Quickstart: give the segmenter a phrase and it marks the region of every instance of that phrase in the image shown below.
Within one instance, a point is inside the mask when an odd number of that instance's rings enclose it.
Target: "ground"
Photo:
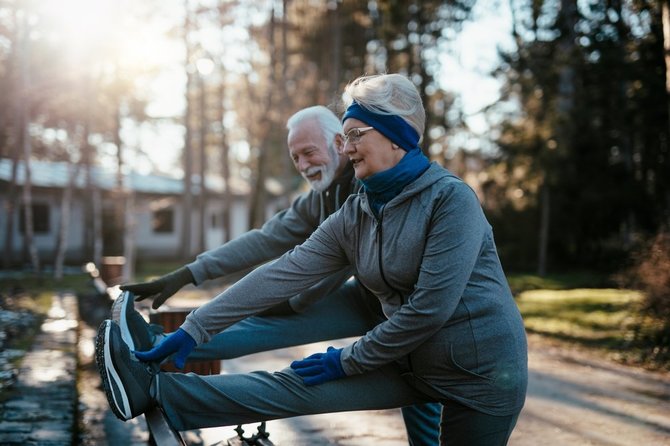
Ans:
[[[529,337],[529,385],[526,404],[510,440],[510,446],[544,446],[567,445],[623,446],[638,445],[670,446],[670,373],[659,373],[617,363],[596,352],[553,341],[532,333]],[[267,427],[272,441],[278,446],[332,446],[336,445],[359,446],[407,446],[407,439],[399,410],[379,411],[316,415],[268,422]],[[84,367],[81,394],[88,409],[81,412],[87,420],[88,433],[80,444],[102,445],[127,444],[146,444],[147,434],[142,416],[124,424],[113,416],[99,387],[97,372],[93,366]],[[235,373],[254,370],[276,370],[286,367],[291,361],[325,349],[329,345],[344,346],[352,339],[320,343],[252,355],[222,363],[223,373]],[[226,445],[225,440],[234,436],[233,426],[189,432],[186,436],[190,445]],[[92,341],[98,322],[108,314],[107,306],[94,305],[99,312],[92,327],[85,323],[82,328],[82,363],[92,365]],[[244,426],[248,434],[254,433],[256,425]]]
[[[588,352],[553,343],[537,335],[531,335],[529,356],[530,376],[526,405],[510,441],[510,446],[579,445],[617,446],[644,445],[670,445],[670,375],[618,364]],[[292,446],[368,445],[383,446],[408,445],[399,410],[318,415],[268,422],[268,430],[275,445]],[[258,369],[274,370],[285,367],[292,360],[317,351],[323,351],[328,344],[324,343],[253,355],[243,358],[224,362],[224,372],[237,372]],[[106,432],[108,444],[116,444],[114,438],[125,443],[140,444],[146,440],[142,418],[130,423],[122,423],[114,418],[103,404],[97,404],[98,415],[90,414],[90,420],[98,419],[105,426],[99,426]],[[212,445],[235,435],[231,427],[203,430],[189,435],[192,444]],[[248,434],[256,430],[254,425],[246,427]],[[90,400],[96,398],[93,393],[89,393]]]

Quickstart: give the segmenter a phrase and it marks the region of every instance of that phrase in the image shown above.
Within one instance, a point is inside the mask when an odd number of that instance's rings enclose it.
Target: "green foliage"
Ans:
[[[661,231],[633,255],[633,265],[619,276],[620,281],[627,286],[631,286],[644,292],[644,297],[638,305],[634,341],[647,347],[644,351],[645,359],[661,362],[670,362],[670,233]]]

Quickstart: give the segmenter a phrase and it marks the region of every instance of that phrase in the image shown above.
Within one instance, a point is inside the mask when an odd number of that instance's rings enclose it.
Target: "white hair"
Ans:
[[[415,85],[406,77],[399,74],[379,74],[359,77],[346,86],[343,96],[344,107],[349,107],[354,100],[366,109],[377,114],[398,116],[402,118],[422,137],[425,129],[425,112],[420,95]]]
[[[295,113],[287,120],[286,127],[289,132],[298,125],[306,121],[313,120],[317,120],[320,128],[325,139],[328,143],[329,149],[335,150],[334,145],[334,139],[336,134],[342,134],[342,125],[339,118],[331,110],[324,106],[318,105],[302,109]]]

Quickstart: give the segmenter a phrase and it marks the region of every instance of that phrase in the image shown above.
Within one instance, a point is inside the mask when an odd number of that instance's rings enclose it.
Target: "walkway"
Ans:
[[[76,355],[77,333],[77,310],[76,297],[70,294],[54,296],[52,306],[31,349],[23,359],[16,382],[11,388],[12,397],[0,404],[0,443],[4,446],[72,446],[76,429],[77,393],[76,389],[77,363]]]

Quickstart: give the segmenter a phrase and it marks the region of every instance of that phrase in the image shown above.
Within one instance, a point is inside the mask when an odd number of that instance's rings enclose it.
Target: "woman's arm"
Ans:
[[[321,225],[307,241],[288,252],[278,259],[258,268],[207,303],[198,308],[189,315],[182,327],[198,344],[208,341],[211,335],[217,333],[238,321],[258,313],[292,297],[314,285],[327,276],[337,273],[349,264],[336,238],[332,236],[333,227],[339,224],[335,213]]]

